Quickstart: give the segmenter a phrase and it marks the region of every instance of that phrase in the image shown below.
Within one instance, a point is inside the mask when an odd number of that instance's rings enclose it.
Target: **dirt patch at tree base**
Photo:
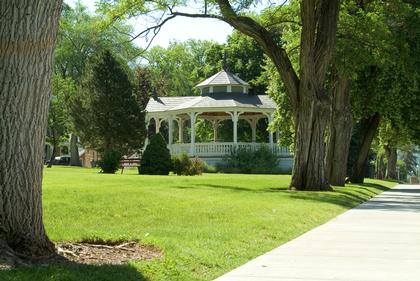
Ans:
[[[156,258],[161,256],[162,252],[155,247],[148,245],[142,245],[134,241],[127,241],[118,243],[108,242],[100,243],[64,242],[56,243],[56,247],[58,254],[73,262],[84,264],[122,264],[131,261],[146,260]]]
[[[156,247],[149,245],[144,245],[140,244],[136,241],[111,241],[96,240],[92,241],[72,242],[61,242],[55,243],[56,253],[43,257],[28,257],[20,255],[14,255],[12,251],[5,252],[0,250],[0,270],[6,270],[18,266],[45,265],[58,264],[93,264],[97,265],[104,264],[123,264],[132,261],[148,260],[150,259],[162,257],[162,251]]]

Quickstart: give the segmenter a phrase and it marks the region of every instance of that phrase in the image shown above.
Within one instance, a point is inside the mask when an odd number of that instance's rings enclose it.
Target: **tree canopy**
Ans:
[[[115,150],[119,152],[123,155],[139,151],[143,146],[145,137],[144,110],[134,94],[134,87],[127,74],[123,63],[118,61],[110,51],[105,51],[90,60],[86,77],[83,94],[78,101],[80,108],[75,124],[76,129],[82,139],[89,147],[94,148],[100,151]]]

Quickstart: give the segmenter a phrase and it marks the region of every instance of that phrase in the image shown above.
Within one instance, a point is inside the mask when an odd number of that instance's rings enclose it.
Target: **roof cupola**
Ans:
[[[200,89],[202,95],[216,94],[229,93],[247,93],[250,87],[248,83],[242,80],[242,79],[226,70],[222,70],[195,86]]]

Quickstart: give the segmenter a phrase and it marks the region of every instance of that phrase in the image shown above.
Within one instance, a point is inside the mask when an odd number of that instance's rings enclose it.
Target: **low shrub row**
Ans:
[[[172,157],[172,170],[175,174],[180,175],[185,175],[189,176],[196,175],[201,175],[205,169],[206,164],[205,163],[205,162],[200,159],[196,158],[191,160],[187,154],[183,153],[183,154],[175,156]]]
[[[273,174],[280,173],[279,160],[277,156],[267,147],[262,146],[256,150],[252,150],[244,148],[240,148],[236,149],[232,152],[230,156],[226,157],[224,163],[218,166],[218,170],[222,172],[229,173],[261,174]]]
[[[215,167],[208,165],[203,161],[197,158],[192,159],[185,153],[171,157],[170,152],[164,139],[161,134],[156,134],[150,141],[142,156],[138,174],[159,175],[167,175],[172,171],[178,175],[200,175],[204,172],[217,172],[234,173],[257,174],[271,174],[280,173],[278,158],[268,147],[262,146],[256,150],[252,150],[244,148],[235,149],[229,156],[225,158],[223,164],[219,165]],[[104,171],[115,172],[118,168],[118,163],[121,156],[113,151],[110,151],[103,154],[103,159],[99,164]]]

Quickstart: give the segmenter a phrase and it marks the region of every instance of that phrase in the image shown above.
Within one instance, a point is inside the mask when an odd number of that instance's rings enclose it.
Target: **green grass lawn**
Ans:
[[[54,167],[45,170],[43,191],[44,221],[50,238],[55,241],[76,241],[88,238],[117,239],[138,239],[143,243],[155,245],[164,251],[163,257],[152,261],[136,262],[120,266],[92,266],[82,265],[21,268],[0,272],[0,280],[78,280],[210,280],[267,251],[272,249],[325,222],[395,184],[390,182],[369,180],[362,186],[350,185],[343,188],[336,188],[336,192],[321,193],[311,192],[291,192],[286,190],[291,176],[281,175],[254,175],[208,174],[193,177],[165,176],[138,176],[135,170],[126,170],[123,174],[110,175],[100,174],[94,169]]]

